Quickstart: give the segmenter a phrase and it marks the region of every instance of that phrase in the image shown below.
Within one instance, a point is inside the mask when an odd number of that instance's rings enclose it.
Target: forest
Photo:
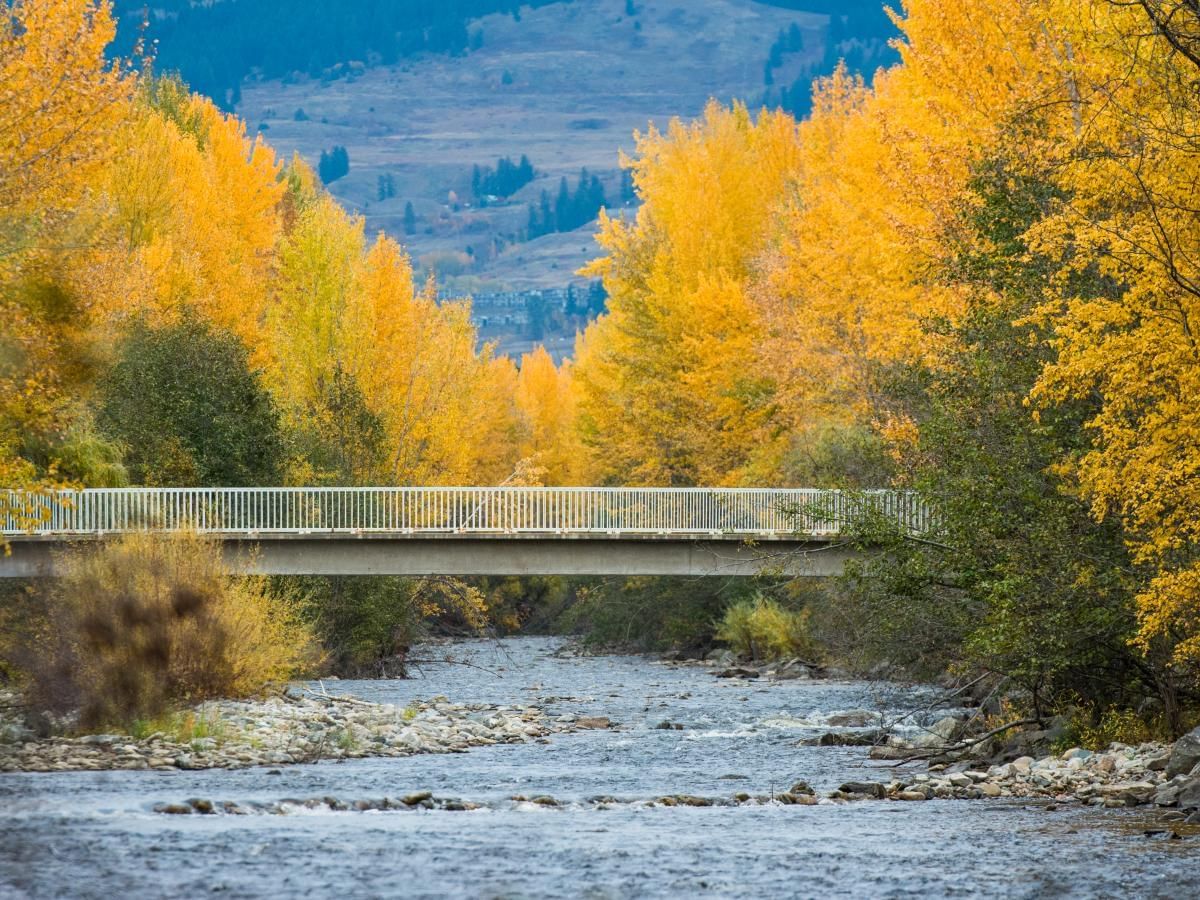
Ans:
[[[460,54],[470,48],[472,39],[467,26],[474,19],[496,13],[519,15],[520,8],[541,6],[558,0],[444,0],[434,3],[423,0],[369,0],[348,5],[331,0],[243,0],[198,4],[183,0],[155,3],[158,14],[147,20],[143,0],[121,0],[115,5],[121,21],[112,50],[116,58],[129,57],[147,36],[156,43],[155,64],[164,72],[180,73],[196,91],[215,99],[221,108],[232,109],[239,100],[242,81],[253,72],[268,78],[286,77],[298,72],[320,78],[326,70],[354,62],[391,64],[419,52]]]
[[[857,541],[882,550],[819,593],[785,584],[700,587],[652,582],[588,586],[571,615],[595,629],[658,598],[639,632],[667,641],[710,641],[723,608],[761,590],[808,614],[828,653],[916,672],[989,672],[1018,687],[1033,712],[1081,708],[1095,720],[1132,713],[1145,727],[1178,733],[1196,709],[1200,670],[1200,348],[1200,217],[1193,200],[1200,169],[1200,20],[1189,3],[1092,0],[912,0],[904,5],[898,63],[866,80],[843,67],[813,84],[810,116],[711,104],[700,119],[638,134],[625,164],[641,204],[634,216],[599,218],[600,255],[583,273],[604,280],[609,310],[580,335],[573,359],[557,367],[543,349],[514,362],[478,348],[467,300],[438,304],[435,284],[417,284],[404,248],[340,208],[301,159],[280,160],[262,137],[175,78],[155,76],[106,51],[117,32],[111,8],[98,0],[9,2],[0,29],[0,136],[0,482],[32,492],[62,484],[497,484],[902,486],[919,492],[940,511],[941,533],[918,542],[869,520],[853,523]],[[308,586],[310,623],[338,653],[384,653],[403,615],[518,624],[564,598],[562,584],[341,584]]]

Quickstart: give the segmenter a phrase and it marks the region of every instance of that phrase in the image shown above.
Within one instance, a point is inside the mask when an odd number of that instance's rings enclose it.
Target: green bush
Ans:
[[[811,659],[814,655],[814,648],[809,633],[807,608],[797,611],[786,609],[775,601],[759,596],[753,599],[736,603],[727,608],[716,630],[716,637],[727,644],[738,654],[756,660],[770,660],[798,656]]]

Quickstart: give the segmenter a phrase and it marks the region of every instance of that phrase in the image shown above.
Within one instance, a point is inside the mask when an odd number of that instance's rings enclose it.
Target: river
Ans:
[[[422,664],[412,679],[329,683],[331,689],[393,704],[445,694],[454,701],[543,706],[554,714],[608,716],[619,728],[555,735],[546,743],[484,747],[461,754],[354,760],[270,769],[0,775],[0,895],[18,897],[173,897],[187,895],[243,896],[536,898],[541,897],[1200,897],[1200,836],[1175,841],[1143,834],[1152,814],[1011,801],[864,802],[810,806],[669,807],[644,803],[667,793],[714,797],[781,792],[801,778],[823,793],[848,780],[889,780],[862,748],[797,746],[799,740],[823,733],[831,713],[863,708],[893,713],[920,705],[929,692],[851,681],[750,682],[714,678],[709,671],[632,656],[581,657],[565,653],[557,639],[522,638],[429,646],[424,655],[455,660]],[[477,811],[305,812],[288,815],[165,816],[151,811],[155,803],[196,797],[247,802],[330,795],[350,801],[420,791],[484,804]],[[561,804],[554,808],[510,798],[550,795]],[[657,728],[664,721],[681,724],[684,730]],[[623,802],[596,803],[597,795]]]

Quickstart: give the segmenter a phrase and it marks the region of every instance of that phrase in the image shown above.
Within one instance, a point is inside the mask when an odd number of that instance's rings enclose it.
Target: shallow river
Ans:
[[[672,666],[637,657],[578,657],[556,653],[560,643],[540,638],[427,647],[426,655],[453,655],[455,662],[425,664],[410,681],[337,682],[332,689],[394,704],[444,694],[454,701],[544,706],[552,713],[609,716],[620,728],[553,736],[547,744],[493,746],[464,753],[233,771],[84,773],[0,775],[0,895],[23,897],[327,896],[348,897],[784,897],[1200,897],[1200,836],[1174,842],[1144,835],[1147,813],[1085,810],[1006,801],[865,802],[825,806],[649,807],[636,802],[604,808],[578,802],[602,794],[639,802],[669,793],[721,797],[784,791],[799,778],[826,792],[848,779],[888,781],[888,771],[866,761],[864,748],[797,747],[798,740],[823,733],[828,715],[859,707],[890,712],[919,706],[920,694],[857,682],[790,681],[767,684],[717,679],[702,668]],[[155,803],[196,797],[252,802],[329,795],[350,801],[419,791],[486,804],[479,811],[317,812],[289,815],[164,816],[150,811]],[[564,804],[552,809],[509,799],[545,793]],[[684,724],[684,731],[654,728],[663,721]]]

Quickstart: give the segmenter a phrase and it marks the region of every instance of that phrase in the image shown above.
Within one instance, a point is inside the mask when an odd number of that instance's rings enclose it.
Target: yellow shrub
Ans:
[[[794,611],[786,609],[774,601],[760,597],[730,606],[725,612],[716,633],[718,639],[727,643],[739,654],[756,659],[775,659],[792,656],[812,657],[814,648],[808,630],[809,610]]]
[[[143,534],[130,535],[65,558],[66,575],[45,585],[46,621],[38,633],[28,637],[18,663],[29,676],[30,699],[41,707],[63,712],[77,708],[83,728],[157,717],[177,705],[217,698],[251,696],[292,677],[315,659],[313,635],[295,614],[290,598],[272,593],[264,579],[226,576],[219,542],[192,534],[166,538]]]

